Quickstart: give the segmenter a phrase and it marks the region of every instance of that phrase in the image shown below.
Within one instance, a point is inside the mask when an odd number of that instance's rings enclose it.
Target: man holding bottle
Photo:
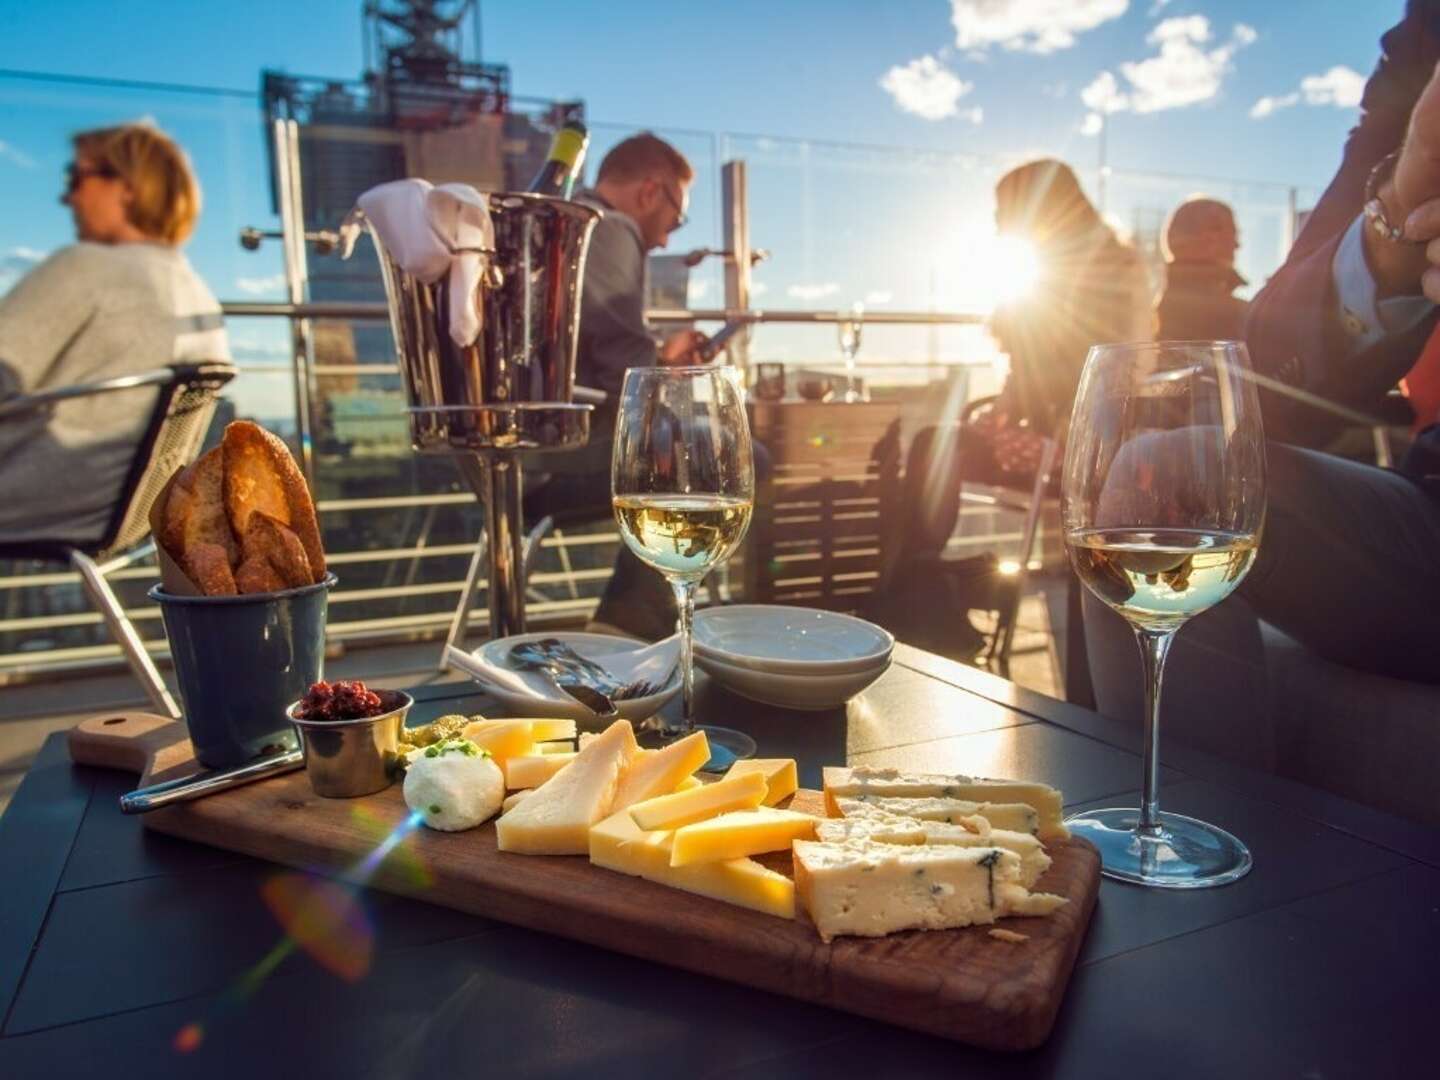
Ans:
[[[577,355],[576,384],[603,391],[608,399],[595,410],[589,444],[574,453],[536,458],[534,470],[550,472],[550,479],[525,499],[525,516],[531,522],[546,514],[561,515],[573,521],[610,519],[610,464],[620,392],[626,368],[703,362],[698,350],[706,338],[695,330],[684,330],[657,343],[645,319],[647,253],[665,247],[671,233],[684,225],[694,170],[678,149],[654,135],[644,131],[620,142],[603,158],[593,188],[575,192],[574,199],[602,214],[591,235],[584,273]],[[652,640],[674,632],[676,610],[672,592],[661,577],[623,547],[594,617],[599,626]]]

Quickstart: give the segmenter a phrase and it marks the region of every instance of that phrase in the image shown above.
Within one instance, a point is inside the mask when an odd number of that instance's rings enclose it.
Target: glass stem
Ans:
[[[1136,633],[1142,656],[1146,703],[1143,750],[1144,770],[1142,793],[1137,832],[1154,836],[1160,832],[1158,736],[1161,688],[1164,665],[1175,633],[1174,629],[1162,631],[1137,628]]]
[[[693,686],[694,682],[692,640],[693,613],[696,582],[689,580],[672,580],[671,584],[676,600],[678,612],[677,627],[679,635],[681,673],[682,677],[682,720],[676,735],[685,736],[694,730]]]

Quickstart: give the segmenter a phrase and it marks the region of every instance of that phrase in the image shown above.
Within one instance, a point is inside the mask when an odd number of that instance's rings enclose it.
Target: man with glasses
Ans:
[[[602,160],[593,188],[577,192],[575,200],[602,212],[590,238],[584,274],[577,354],[577,384],[606,392],[606,403],[595,408],[588,446],[570,453],[538,455],[528,463],[528,475],[550,474],[547,481],[532,484],[525,500],[525,517],[530,523],[553,514],[561,525],[612,520],[610,472],[616,413],[626,368],[701,362],[696,350],[705,336],[689,329],[657,341],[645,319],[647,253],[666,247],[670,234],[684,225],[693,170],[679,150],[645,131],[616,144]],[[662,578],[622,546],[591,627],[654,640],[674,632],[676,610],[672,592]]]
[[[593,189],[577,193],[576,200],[600,211],[602,215],[591,236],[585,269],[577,357],[577,382],[607,393],[608,404],[600,409],[607,428],[612,419],[626,368],[696,362],[695,350],[704,337],[694,330],[679,331],[658,344],[644,318],[647,252],[666,248],[670,234],[685,225],[689,189],[695,177],[691,166],[673,146],[652,134],[642,132],[618,143],[603,159]]]

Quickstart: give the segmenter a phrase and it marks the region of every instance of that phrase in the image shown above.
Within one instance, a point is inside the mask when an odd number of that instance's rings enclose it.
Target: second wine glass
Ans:
[[[754,506],[753,451],[738,371],[731,366],[635,368],[627,371],[622,389],[612,463],[612,500],[622,539],[635,555],[668,579],[677,599],[683,710],[680,724],[659,729],[667,741],[694,731],[692,627],[695,589],[705,576],[735,553],[748,529]],[[703,726],[711,747],[710,771],[721,771],[736,759],[753,756],[757,747],[749,735],[726,728]]]

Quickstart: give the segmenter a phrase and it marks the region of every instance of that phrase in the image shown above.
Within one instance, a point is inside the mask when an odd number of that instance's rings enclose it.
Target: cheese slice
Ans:
[[[532,753],[535,739],[531,722],[527,720],[484,720],[472,722],[463,730],[462,737],[471,740],[479,747],[489,751],[498,763],[507,758]]]
[[[795,759],[749,759],[736,762],[725,775],[729,778],[753,772],[764,775],[767,785],[767,795],[763,803],[767,806],[775,806],[784,799],[794,794],[798,787],[798,777]]]
[[[669,831],[644,831],[635,824],[629,811],[623,809],[590,829],[589,844],[591,863],[601,867],[786,919],[794,918],[795,889],[792,880],[747,858],[679,867],[670,866],[673,833]],[[657,908],[657,918],[664,918],[663,909]]]
[[[762,853],[789,849],[793,840],[815,840],[817,820],[811,815],[769,807],[735,811],[681,827],[674,832],[670,865],[675,867],[716,862]]]
[[[867,809],[899,816],[959,825],[969,818],[982,817],[994,828],[1037,834],[1039,816],[1033,807],[1022,803],[981,803],[945,798],[889,798],[865,795],[854,798],[839,797],[834,802],[843,816],[863,816]]]
[[[693,775],[684,778],[676,785],[675,792],[682,792],[694,789],[703,786],[703,782],[697,777]]]
[[[531,794],[532,790],[528,789],[513,792],[503,800],[501,808],[502,813],[508,812],[525,797]]]
[[[580,751],[576,757],[545,783],[496,821],[497,846],[503,851],[537,854],[586,854],[589,849],[589,828],[607,814],[622,774],[637,750],[630,722],[618,719]]]
[[[823,842],[843,843],[858,840],[910,846],[923,845],[970,847],[997,847],[1014,852],[1020,859],[1019,883],[1031,889],[1050,866],[1052,861],[1039,840],[1030,834],[995,828],[982,833],[973,832],[963,826],[894,816],[875,811],[865,816],[820,819],[816,825],[816,838]]]
[[[1069,834],[1063,823],[1063,798],[1061,792],[1047,785],[1038,783],[942,774],[913,774],[890,768],[859,766],[853,768],[827,767],[823,770],[823,783],[828,814],[838,816],[836,800],[843,797],[922,798],[944,798],[981,803],[1024,803],[1034,808],[1038,817],[1038,835],[1043,839],[1067,838]]]
[[[760,805],[768,789],[761,773],[749,773],[723,779],[714,783],[644,801],[628,808],[638,827],[647,831],[673,829],[730,811],[753,808]]]
[[[1020,858],[1012,852],[996,847],[902,846],[863,842],[834,843],[798,841],[793,845],[796,895],[826,942],[839,935],[878,936],[909,929],[942,929],[992,923],[1004,915],[1046,915],[1066,902],[1063,897],[1031,892],[1019,883]]]
[[[696,731],[691,734],[658,750],[643,751],[632,760],[623,775],[615,794],[611,812],[622,810],[647,799],[673,792],[680,781],[694,773],[709,760],[710,751],[704,731]]]
[[[576,724],[573,719],[553,718],[531,718],[485,719],[474,720],[465,731],[480,730],[493,726],[516,723],[527,723],[531,725],[532,736],[536,742],[574,740],[576,736]]]
[[[536,742],[533,749],[536,754],[570,754],[576,751],[575,743],[571,740],[560,740],[558,741],[550,741]]]
[[[507,789],[537,789],[578,756],[576,752],[522,755],[505,759],[501,763]]]

